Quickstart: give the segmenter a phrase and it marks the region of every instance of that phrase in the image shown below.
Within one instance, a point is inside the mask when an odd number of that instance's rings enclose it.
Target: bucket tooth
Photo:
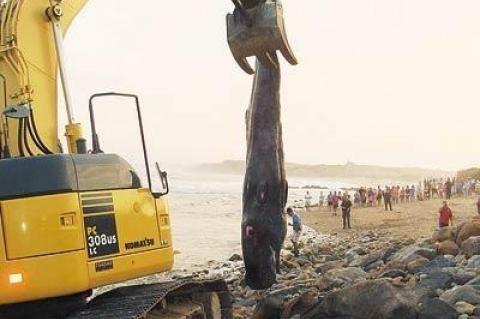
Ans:
[[[279,49],[285,59],[292,65],[297,65],[298,61],[293,52],[287,38],[285,29],[283,27],[282,37],[282,41],[281,45]]]
[[[248,61],[245,57],[235,56],[234,54],[234,58],[237,63],[241,69],[245,71],[247,74],[251,75],[255,74],[255,72]]]

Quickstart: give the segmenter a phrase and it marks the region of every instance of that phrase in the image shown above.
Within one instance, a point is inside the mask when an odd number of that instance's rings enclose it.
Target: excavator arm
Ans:
[[[60,151],[58,140],[58,112],[57,79],[59,63],[63,56],[61,41],[75,17],[89,0],[7,0],[0,3],[0,76],[0,111],[2,119],[0,127],[0,144],[2,148],[0,158],[33,155],[48,153],[56,153]],[[66,128],[66,133],[70,152],[76,153],[76,145],[72,142],[81,138],[81,126],[74,122],[73,112],[69,112],[69,123]],[[71,100],[68,93],[68,86],[64,88],[67,106],[71,109]],[[65,69],[60,74],[65,77],[61,83],[66,83]]]

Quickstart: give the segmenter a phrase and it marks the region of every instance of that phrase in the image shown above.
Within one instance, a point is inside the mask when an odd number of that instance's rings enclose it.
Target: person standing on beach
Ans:
[[[393,211],[392,206],[392,193],[390,187],[387,186],[383,194],[383,196],[385,207],[385,211],[388,211],[388,207],[390,211]]]
[[[336,191],[335,191],[332,197],[332,201],[333,211],[334,216],[337,216],[337,210],[339,206],[339,202],[340,200],[339,196],[338,196]]]
[[[327,197],[327,202],[330,213],[332,211],[333,201],[333,195],[331,191]]]
[[[450,200],[452,195],[452,190],[453,184],[450,178],[448,178],[445,184],[446,198],[448,200]]]
[[[344,196],[342,200],[342,204],[341,205],[342,209],[343,229],[351,229],[350,218],[351,220],[351,215],[352,203],[350,199],[350,196],[346,194],[344,194]]]
[[[325,198],[323,190],[321,193],[320,191],[319,202],[319,209],[323,208],[324,206]]]
[[[300,216],[290,207],[288,207],[287,210],[287,214],[292,218],[292,222],[288,225],[293,227],[293,232],[291,237],[291,241],[293,245],[293,252],[296,257],[300,256],[299,255],[299,243],[302,230],[302,224]]]
[[[383,193],[383,191],[382,191],[380,186],[378,186],[377,191],[376,197],[377,203],[377,207],[380,207],[382,203]]]
[[[312,197],[309,191],[307,191],[305,197],[305,206],[306,210],[311,207],[311,203]]]
[[[443,206],[440,208],[439,213],[439,226],[440,228],[444,227],[453,226],[453,215],[451,210],[448,205],[448,201],[444,200],[446,201],[443,201]]]

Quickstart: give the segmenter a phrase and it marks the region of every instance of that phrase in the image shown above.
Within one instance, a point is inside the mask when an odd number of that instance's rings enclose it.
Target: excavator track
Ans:
[[[211,319],[233,319],[231,296],[227,286],[223,280],[211,281],[200,281],[179,280],[155,284],[120,287],[95,298],[80,310],[65,319],[149,319],[178,318],[195,319],[200,318]],[[192,305],[197,305],[198,311],[186,312],[186,308],[193,308]],[[211,302],[213,294],[217,302]],[[178,309],[184,309],[184,314]]]

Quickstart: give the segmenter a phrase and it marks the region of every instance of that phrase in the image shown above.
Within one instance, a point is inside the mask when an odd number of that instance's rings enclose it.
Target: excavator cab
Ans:
[[[138,97],[134,95],[108,93],[93,95],[90,101],[93,147],[89,154],[53,154],[0,160],[0,175],[5,182],[0,183],[0,263],[0,304],[9,304],[75,294],[97,287],[170,270],[173,265],[173,253],[168,206],[165,196],[168,192],[168,181],[166,173],[157,168],[165,189],[156,193],[152,192],[148,158]],[[96,131],[93,100],[107,96],[112,96],[135,99],[145,162],[147,170],[148,187],[144,187],[137,172],[120,156],[102,152]]]

